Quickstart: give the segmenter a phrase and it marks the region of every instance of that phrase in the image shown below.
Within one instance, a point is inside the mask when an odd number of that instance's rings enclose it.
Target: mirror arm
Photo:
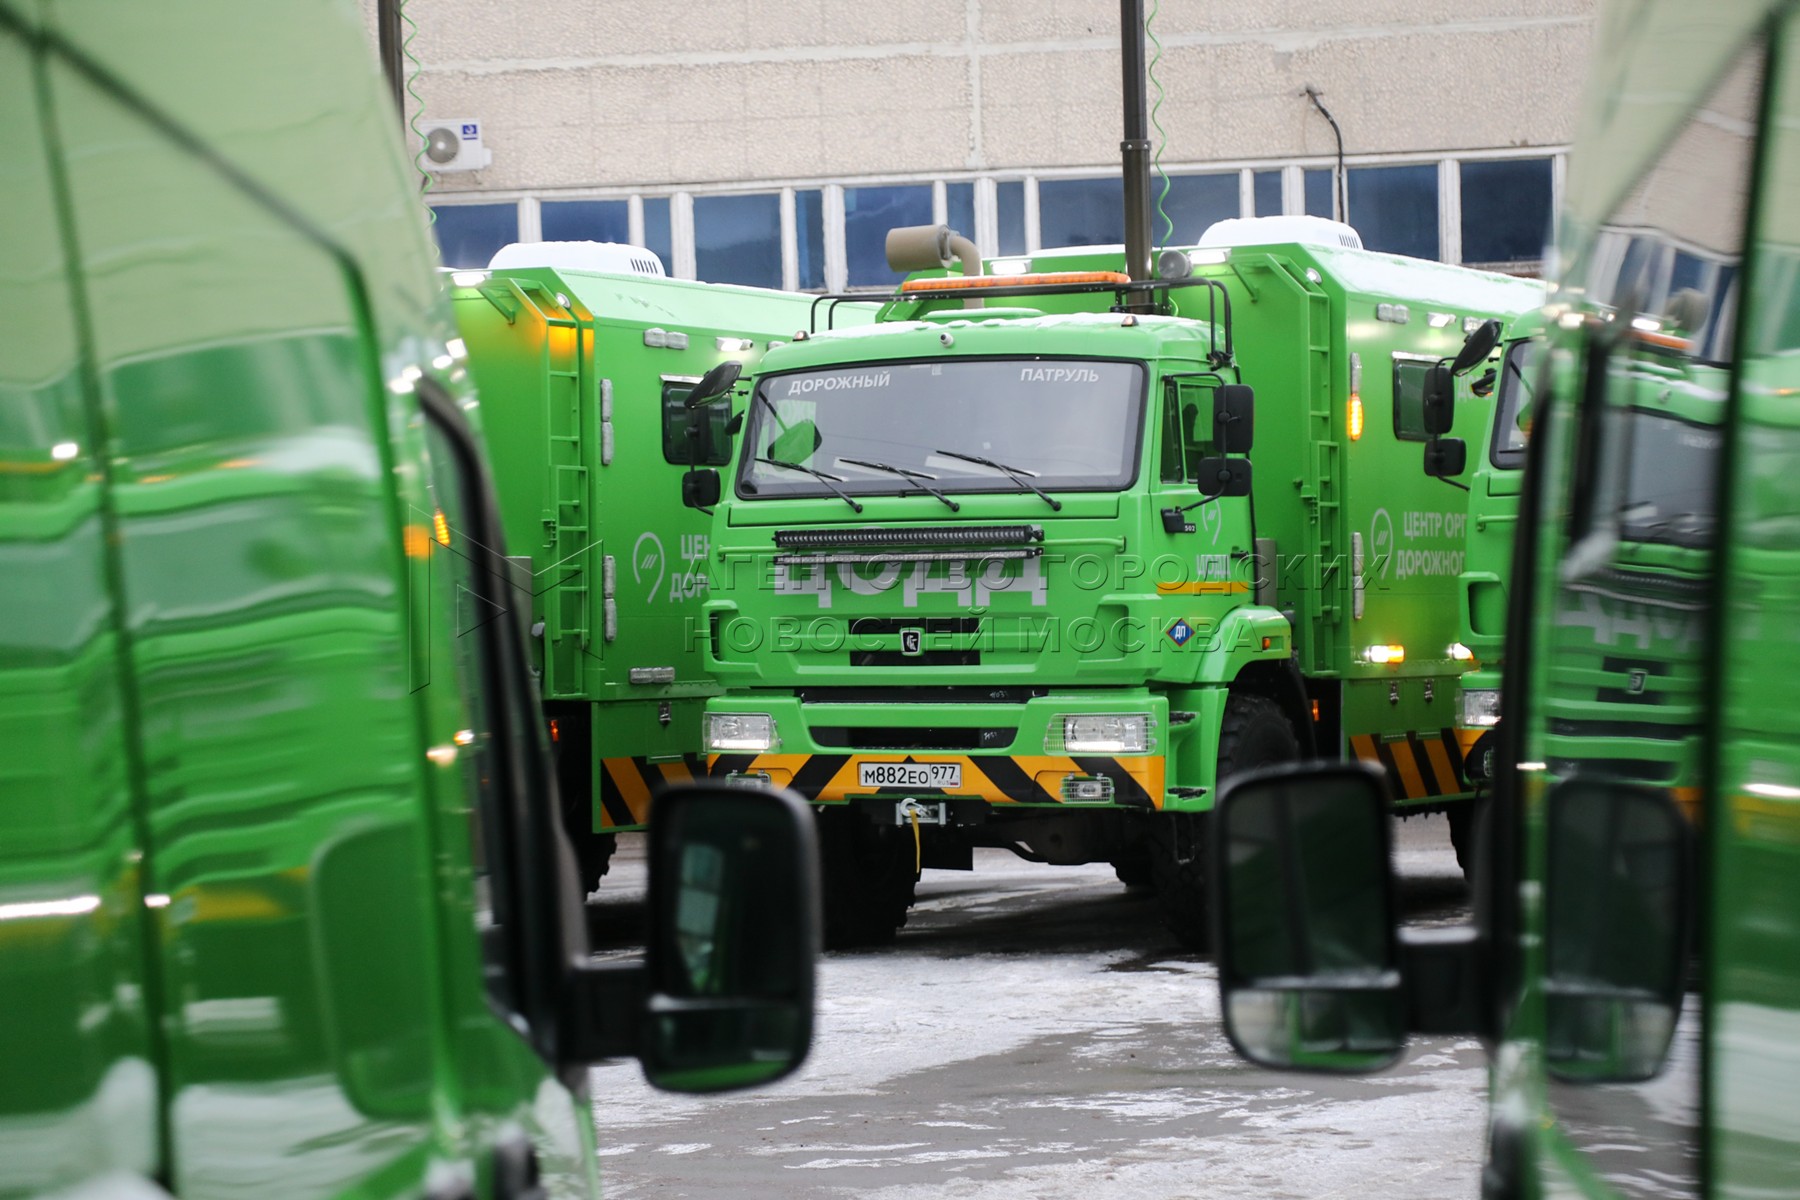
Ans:
[[[648,968],[641,963],[585,963],[574,964],[565,979],[565,1019],[561,1024],[563,1061],[573,1064],[588,1064],[607,1059],[639,1057],[640,1051],[640,1032],[648,994]]]
[[[1469,925],[1438,929],[1400,929],[1399,948],[1406,996],[1408,1032],[1427,1034],[1472,1034],[1488,1038],[1496,1037],[1491,945],[1475,926]]]

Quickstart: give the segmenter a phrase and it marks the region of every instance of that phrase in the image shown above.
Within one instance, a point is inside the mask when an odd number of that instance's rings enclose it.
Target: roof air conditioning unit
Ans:
[[[482,144],[481,121],[471,118],[421,119],[418,125],[423,141],[420,163],[425,169],[435,172],[471,171],[483,169],[491,163],[492,153]]]

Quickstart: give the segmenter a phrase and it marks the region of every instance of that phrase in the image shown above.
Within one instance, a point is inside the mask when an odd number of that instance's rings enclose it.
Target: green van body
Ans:
[[[1051,862],[1113,861],[1128,882],[1149,882],[1146,860],[1173,859],[1180,870],[1158,890],[1190,893],[1193,825],[1164,819],[1210,809],[1226,743],[1255,748],[1225,766],[1309,752],[1382,763],[1409,811],[1436,811],[1468,797],[1454,738],[1464,495],[1421,474],[1417,395],[1425,369],[1459,349],[1466,326],[1540,305],[1541,284],[1337,245],[1332,237],[1194,250],[1195,283],[1160,292],[1162,313],[1113,312],[1114,289],[1001,296],[967,311],[960,296],[893,300],[875,327],[817,331],[764,355],[712,531],[714,585],[701,638],[725,696],[707,702],[708,729],[737,729],[739,716],[774,727],[765,744],[709,743],[713,773],[789,786],[821,806],[856,810],[891,846],[845,873],[876,878],[896,853],[906,866],[967,866],[970,845],[1000,845]],[[1135,390],[1120,402],[1125,469],[1111,482],[1032,491],[997,469],[959,465],[959,451],[1018,466],[1026,431],[1054,409],[1058,371],[1094,374],[1089,364],[1121,364]],[[876,397],[868,421],[888,420],[896,467],[923,471],[944,496],[876,468],[826,464],[767,431],[831,415],[829,392],[923,373],[988,371],[996,360],[1045,383],[1038,400],[971,394],[963,411],[944,389]],[[1253,494],[1200,503],[1199,460],[1217,453],[1211,410],[1224,384],[1254,387]],[[988,264],[1006,273],[1118,272],[1121,254],[1100,247]],[[1116,749],[1068,749],[1065,730],[1122,713],[1141,724]],[[1191,906],[1175,924],[1199,942],[1205,919]],[[1117,429],[1084,430],[1067,438],[1120,440]],[[823,464],[844,496],[804,473]],[[1472,439],[1481,414],[1467,410],[1457,431]],[[1364,427],[1351,436],[1353,399]]]
[[[1800,1109],[1793,1083],[1800,1061],[1800,626],[1800,415],[1800,344],[1795,263],[1800,263],[1800,6],[1747,0],[1698,6],[1674,1],[1607,4],[1595,29],[1596,57],[1567,191],[1520,493],[1493,804],[1477,853],[1476,924],[1394,937],[1391,868],[1382,854],[1331,856],[1333,912],[1320,911],[1269,867],[1334,831],[1356,810],[1357,781],[1318,770],[1250,780],[1221,797],[1218,819],[1251,868],[1221,881],[1226,950],[1219,958],[1228,1029],[1247,1054],[1338,1069],[1393,1060],[1406,1031],[1481,1034],[1493,1050],[1484,1198],[1800,1195]],[[1282,963],[1253,949],[1272,912],[1293,946],[1332,947],[1336,962]],[[1384,841],[1380,797],[1364,795],[1370,841]],[[1306,1015],[1279,1029],[1265,1018],[1299,1002]],[[1291,831],[1269,836],[1265,817],[1294,816]]]
[[[520,629],[472,614],[470,598],[487,595],[476,541],[499,549],[471,422],[480,414],[437,281],[425,215],[358,9],[336,1],[109,5],[84,0],[0,0],[0,1196],[597,1196],[586,1065],[604,1054],[631,1054],[630,1004],[614,1005],[603,1021],[568,855],[554,835],[549,777]],[[769,1077],[781,1054],[732,1075],[717,1053],[663,1056],[676,1086],[699,1088]],[[784,902],[761,912],[761,924],[801,934],[783,960],[811,1012],[804,927]],[[650,993],[687,994],[652,939]],[[713,977],[710,1008],[733,995],[733,977]],[[729,880],[732,846],[712,854],[716,879]]]
[[[678,503],[681,478],[691,467],[725,462],[732,439],[714,419],[707,454],[689,437],[685,395],[707,370],[731,360],[753,371],[766,350],[808,327],[813,296],[624,273],[542,266],[447,272],[453,309],[483,401],[486,440],[509,545],[518,557],[514,592],[529,610],[546,713],[554,723],[558,771],[569,827],[590,886],[603,873],[617,832],[643,830],[653,792],[705,774],[699,739],[701,707],[718,692],[692,634],[708,591],[709,518]],[[845,322],[869,319],[867,306],[849,306],[840,313]]]

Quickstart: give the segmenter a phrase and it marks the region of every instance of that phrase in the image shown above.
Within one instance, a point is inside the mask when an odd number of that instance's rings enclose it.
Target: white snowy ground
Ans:
[[[794,1077],[766,1090],[698,1100],[649,1089],[634,1062],[593,1071],[594,1112],[607,1194],[615,1200],[685,1197],[1056,1200],[1348,1197],[1431,1200],[1478,1194],[1487,1062],[1473,1039],[1417,1039],[1405,1063],[1379,1075],[1348,1078],[1266,1072],[1240,1062],[1220,1031],[1216,981],[1210,962],[1180,949],[1158,926],[1153,900],[1122,889],[1108,867],[1046,868],[998,851],[978,853],[974,873],[927,872],[908,925],[893,948],[827,955],[820,961],[817,1035],[810,1060]],[[1404,905],[1413,921],[1447,922],[1464,915],[1460,880],[1441,818],[1397,825]],[[641,849],[628,839],[596,902],[602,911],[628,914],[642,887]],[[608,957],[630,956],[624,941]]]

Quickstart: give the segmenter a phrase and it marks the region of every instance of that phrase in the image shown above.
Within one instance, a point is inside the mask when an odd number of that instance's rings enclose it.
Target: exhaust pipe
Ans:
[[[959,262],[964,277],[980,277],[983,273],[980,252],[973,241],[957,233],[945,224],[890,228],[885,241],[886,258],[890,269],[900,273],[930,269],[947,268],[955,261]],[[965,298],[964,308],[981,308],[982,302],[976,298]]]
[[[1148,137],[1147,89],[1145,84],[1146,60],[1144,10],[1142,0],[1120,0],[1121,17],[1124,135],[1121,143],[1125,238],[1125,266],[1131,281],[1144,281],[1151,278],[1150,141]]]

